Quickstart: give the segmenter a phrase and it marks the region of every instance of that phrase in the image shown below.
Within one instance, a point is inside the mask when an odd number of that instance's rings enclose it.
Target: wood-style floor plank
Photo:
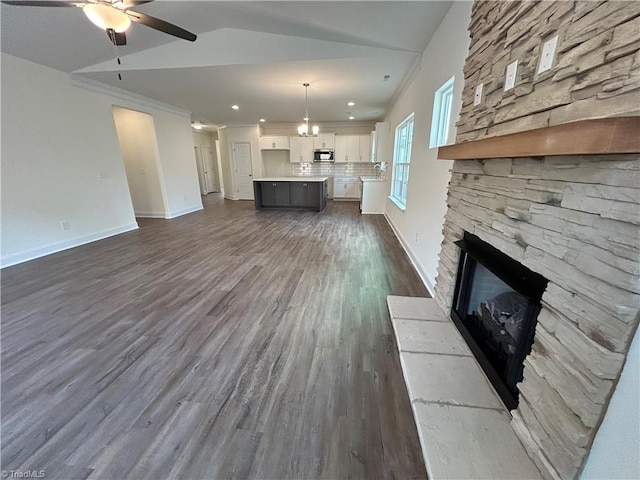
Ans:
[[[255,211],[250,202],[234,202],[209,194],[203,211],[170,220],[139,219],[141,229],[2,270],[1,334],[2,470],[46,470],[48,478],[108,479],[327,478],[426,478],[425,470],[385,303],[386,295],[429,296],[382,215],[360,216],[356,202],[330,202],[326,212]]]

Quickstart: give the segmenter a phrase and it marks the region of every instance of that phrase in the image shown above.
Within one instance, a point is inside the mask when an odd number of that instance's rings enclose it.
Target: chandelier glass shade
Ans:
[[[311,131],[309,128],[309,123],[308,100],[308,91],[309,83],[304,83],[303,85],[305,88],[305,112],[304,123],[298,126],[298,135],[303,137],[316,136],[319,134],[319,126],[315,125],[311,127]]]
[[[100,4],[86,4],[82,9],[85,14],[93,24],[105,30],[112,29],[118,33],[125,32],[131,24],[131,21],[127,14],[111,6]]]

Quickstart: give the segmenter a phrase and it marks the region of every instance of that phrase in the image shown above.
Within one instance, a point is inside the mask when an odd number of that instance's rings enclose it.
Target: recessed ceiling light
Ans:
[[[258,120],[260,121],[259,122],[263,123],[266,122],[266,119],[262,118]]]
[[[201,130],[203,127],[203,125],[199,122],[194,122],[193,124],[192,122],[192,127],[197,130]]]
[[[239,106],[237,105],[232,105],[232,107],[230,107],[234,110],[239,110]]]
[[[348,120],[352,120],[355,119],[355,118],[356,117],[352,116],[347,117],[350,119]]]
[[[349,106],[354,106],[355,104],[355,102],[351,101],[346,104]]]

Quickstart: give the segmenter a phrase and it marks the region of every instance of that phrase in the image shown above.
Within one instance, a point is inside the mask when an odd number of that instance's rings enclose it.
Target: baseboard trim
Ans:
[[[138,224],[136,222],[102,231],[68,240],[57,242],[41,247],[5,256],[0,259],[0,268],[3,268],[22,263],[52,254],[79,246],[138,229]]]
[[[197,205],[195,206],[189,207],[185,209],[170,213],[164,216],[165,219],[171,219],[191,213],[198,211],[203,210],[203,206],[201,205]]]
[[[400,243],[403,249],[409,258],[412,265],[426,288],[429,292],[432,298],[435,298],[435,281],[422,265],[417,256],[406,240],[404,238],[399,232],[397,228],[385,211],[384,216]]]
[[[142,211],[140,212],[134,211],[134,214],[136,218],[158,218],[162,219],[166,217],[165,216],[164,212],[148,212]]]

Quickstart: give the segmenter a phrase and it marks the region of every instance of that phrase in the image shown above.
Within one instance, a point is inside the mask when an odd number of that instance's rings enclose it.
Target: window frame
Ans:
[[[450,77],[441,87],[437,89],[434,95],[434,103],[432,116],[431,131],[429,144],[429,148],[436,148],[447,144],[450,127],[452,105],[453,101],[453,92],[455,84],[455,76]]]
[[[412,148],[414,124],[414,118],[415,114],[411,113],[396,127],[395,132],[393,156],[393,163],[391,187],[389,198],[402,210],[406,209],[409,175]]]

